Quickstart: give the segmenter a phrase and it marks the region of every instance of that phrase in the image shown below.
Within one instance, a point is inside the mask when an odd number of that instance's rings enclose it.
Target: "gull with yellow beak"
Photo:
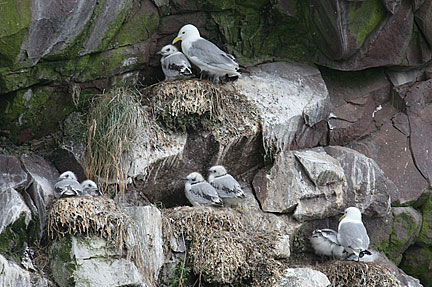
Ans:
[[[213,81],[218,82],[226,76],[231,77],[235,77],[241,74],[238,72],[239,66],[235,59],[232,55],[226,53],[211,42],[201,37],[198,29],[194,25],[188,24],[181,28],[176,38],[171,42],[174,44],[179,41],[182,41],[181,45],[182,51],[186,56],[190,62],[197,66],[201,71],[201,73],[207,73]]]
[[[359,260],[365,254],[371,255],[370,251],[367,250],[369,246],[370,240],[365,227],[363,224],[360,210],[355,207],[348,207],[345,211],[344,215],[341,217],[338,229],[337,239],[340,245],[344,247],[345,251],[349,254],[355,254]]]

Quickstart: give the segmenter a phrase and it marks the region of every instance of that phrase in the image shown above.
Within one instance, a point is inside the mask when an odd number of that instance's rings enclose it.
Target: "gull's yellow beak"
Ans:
[[[342,221],[345,217],[345,215],[342,215],[339,219],[339,221]]]
[[[172,44],[174,44],[182,39],[179,38],[181,37],[176,37],[172,42]]]

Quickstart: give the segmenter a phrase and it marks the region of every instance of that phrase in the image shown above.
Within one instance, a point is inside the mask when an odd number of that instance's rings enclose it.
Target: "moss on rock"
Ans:
[[[407,274],[419,279],[424,287],[432,287],[432,275],[431,270],[432,254],[432,250],[431,246],[427,247],[411,246],[405,253],[401,262],[400,266]]]
[[[361,47],[364,42],[371,33],[381,22],[385,18],[387,14],[386,9],[384,6],[383,1],[379,0],[368,0],[370,1],[354,2],[348,2],[349,17],[349,29],[351,33],[356,39],[357,46]]]
[[[73,272],[77,269],[77,265],[76,261],[71,252],[72,248],[72,240],[70,236],[68,236],[59,241],[53,243],[50,249],[50,268],[56,282],[61,286],[74,286]],[[60,273],[63,276],[55,276]]]
[[[24,0],[20,1],[8,1],[0,3],[0,67],[7,66],[14,66],[16,59],[20,52],[20,48],[23,41],[28,34],[31,14],[31,10],[32,0]]]
[[[416,243],[423,245],[425,245],[432,246],[432,195],[429,195],[429,197],[427,201],[426,201],[421,209],[423,220],[420,233]]]

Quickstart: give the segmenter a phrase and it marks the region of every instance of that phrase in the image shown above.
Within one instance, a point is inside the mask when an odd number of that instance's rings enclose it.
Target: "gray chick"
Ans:
[[[208,182],[215,188],[218,194],[223,200],[231,198],[244,198],[245,195],[239,183],[231,175],[227,173],[226,169],[220,165],[215,165],[217,166],[212,166],[209,170]]]
[[[216,191],[203,177],[200,173],[196,172],[192,172],[184,179],[186,180],[185,187],[185,194],[190,203],[194,206],[222,206],[223,204],[221,199]]]
[[[334,259],[342,259],[347,255],[344,251],[344,247],[339,244],[337,237],[337,232],[331,229],[317,229],[314,230],[310,239],[311,244],[316,254],[322,256],[328,256]]]
[[[57,182],[54,186],[54,192],[55,198],[69,197],[74,196],[81,196],[83,193],[83,189],[81,185],[77,180],[77,178],[75,174],[71,171],[66,171],[60,175]]]
[[[162,55],[161,62],[161,66],[165,76],[165,80],[169,80],[182,79],[190,77],[193,75],[191,65],[189,61],[182,52],[178,51],[176,47],[172,45],[165,45],[157,54]]]
[[[87,179],[81,183],[81,185],[83,189],[83,195],[86,196],[101,196],[102,194],[99,189],[97,185],[94,181]]]

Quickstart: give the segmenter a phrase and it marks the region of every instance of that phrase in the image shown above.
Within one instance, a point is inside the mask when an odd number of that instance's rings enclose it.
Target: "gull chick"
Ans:
[[[172,45],[165,45],[157,54],[162,55],[161,60],[161,66],[165,76],[165,80],[169,80],[182,79],[190,77],[193,75],[191,65],[190,63],[183,53],[178,51],[176,47]]]
[[[232,77],[240,76],[239,70],[239,66],[235,59],[232,55],[226,53],[220,49],[213,43],[201,37],[198,29],[194,25],[188,24],[181,28],[176,38],[171,42],[174,44],[179,41],[182,41],[181,46],[183,52],[192,64],[196,65],[200,69],[202,73],[207,73],[213,81],[218,82],[225,76]]]
[[[192,172],[184,179],[186,180],[185,187],[185,194],[190,203],[194,206],[211,206],[209,205],[221,206],[223,205],[222,201],[215,189],[206,181],[200,173],[196,172]]]
[[[337,237],[337,232],[331,229],[317,229],[313,231],[310,241],[315,253],[320,256],[328,256],[334,259],[341,259],[345,257],[344,251],[344,247],[339,244]]]
[[[102,195],[97,185],[94,181],[90,180],[87,179],[81,183],[81,185],[83,189],[83,195],[86,196],[100,196]]]
[[[215,188],[220,198],[223,200],[230,198],[244,198],[245,195],[240,185],[235,178],[228,174],[225,168],[220,165],[215,165],[217,166],[212,166],[209,170],[208,182]]]
[[[361,258],[365,254],[371,255],[371,253],[367,250],[369,246],[370,240],[365,227],[363,224],[362,219],[361,213],[359,209],[355,207],[348,207],[345,211],[343,216],[340,219],[338,230],[337,238],[340,245],[343,246],[346,251],[349,255],[354,254],[357,258]]]
[[[58,198],[74,196],[80,196],[83,194],[83,190],[81,185],[77,180],[77,178],[75,174],[71,171],[66,171],[60,175],[57,182],[54,187],[54,192],[55,198]]]

